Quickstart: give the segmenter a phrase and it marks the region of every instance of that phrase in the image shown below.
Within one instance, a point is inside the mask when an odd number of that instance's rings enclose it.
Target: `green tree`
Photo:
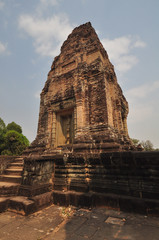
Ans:
[[[25,149],[25,148],[29,146],[29,142],[27,138],[22,134],[22,127],[14,122],[9,123],[7,126],[7,128],[3,120],[0,117],[0,154],[3,155],[20,155]]]
[[[159,149],[154,149],[154,147],[151,141],[150,140],[142,141],[141,141],[137,139],[131,139],[133,143],[137,148],[138,145],[142,145],[140,146],[142,147],[144,151],[159,151]]]
[[[7,129],[8,131],[11,130],[18,131],[16,132],[22,133],[22,129],[20,125],[19,125],[14,122],[12,122],[7,125]]]
[[[5,148],[2,152],[2,154],[4,154],[8,152],[9,153],[11,153],[11,155],[18,155],[22,154],[22,153],[25,149],[28,145],[29,147],[29,142],[27,138],[22,134],[14,130],[10,130],[9,132],[8,130],[4,137],[5,147]]]
[[[12,156],[12,152],[6,149],[5,149],[1,152],[1,156],[2,155]]]
[[[140,143],[142,147],[143,147],[145,151],[153,151],[154,150],[152,142],[149,140],[145,140],[147,141],[141,141],[141,143]]]
[[[140,144],[140,140],[136,139],[131,139],[134,145],[137,146]]]
[[[0,155],[1,153],[4,149],[5,147],[4,140],[4,136],[6,132],[6,126],[2,118],[0,118]]]
[[[0,130],[4,130],[6,127],[6,126],[2,118],[0,118]]]

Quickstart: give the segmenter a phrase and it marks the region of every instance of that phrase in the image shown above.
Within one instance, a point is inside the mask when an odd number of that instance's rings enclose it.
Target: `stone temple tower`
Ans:
[[[84,153],[98,153],[110,151],[121,151],[133,149],[131,141],[128,135],[127,124],[128,104],[117,81],[113,66],[110,62],[107,53],[103,47],[95,31],[89,22],[74,29],[62,46],[60,55],[55,57],[45,85],[41,93],[41,98],[37,137],[28,150],[31,153],[40,152],[44,154],[51,153],[65,152]]]

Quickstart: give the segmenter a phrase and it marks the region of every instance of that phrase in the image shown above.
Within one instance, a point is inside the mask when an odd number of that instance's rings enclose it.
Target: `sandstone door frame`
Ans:
[[[57,147],[73,143],[74,135],[74,110],[73,108],[71,109],[65,110],[57,112],[56,115],[56,145]]]

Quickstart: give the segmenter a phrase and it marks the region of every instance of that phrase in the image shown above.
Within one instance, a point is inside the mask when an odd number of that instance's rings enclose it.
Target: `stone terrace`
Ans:
[[[45,209],[29,216],[23,217],[25,216],[18,215],[13,212],[7,212],[0,214],[0,240],[24,240],[28,239],[33,240],[82,240],[86,239],[97,240],[144,240],[158,240],[159,232],[159,225],[158,218],[148,216],[131,214],[125,213],[104,208],[96,208],[87,210],[85,209],[66,208],[53,205]]]

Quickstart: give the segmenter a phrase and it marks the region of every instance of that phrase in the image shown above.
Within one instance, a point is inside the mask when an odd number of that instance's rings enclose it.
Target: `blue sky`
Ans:
[[[89,21],[91,22],[104,46],[115,69],[119,83],[129,103],[128,127],[130,137],[142,140],[151,140],[155,147],[159,147],[159,66],[159,46],[159,1],[157,0],[45,0],[0,0],[0,117],[7,123],[14,121],[22,126],[24,135],[31,141],[35,138],[37,129],[40,101],[39,96],[45,82],[52,63],[55,56],[60,53],[60,47],[64,41],[71,32],[73,28]]]

